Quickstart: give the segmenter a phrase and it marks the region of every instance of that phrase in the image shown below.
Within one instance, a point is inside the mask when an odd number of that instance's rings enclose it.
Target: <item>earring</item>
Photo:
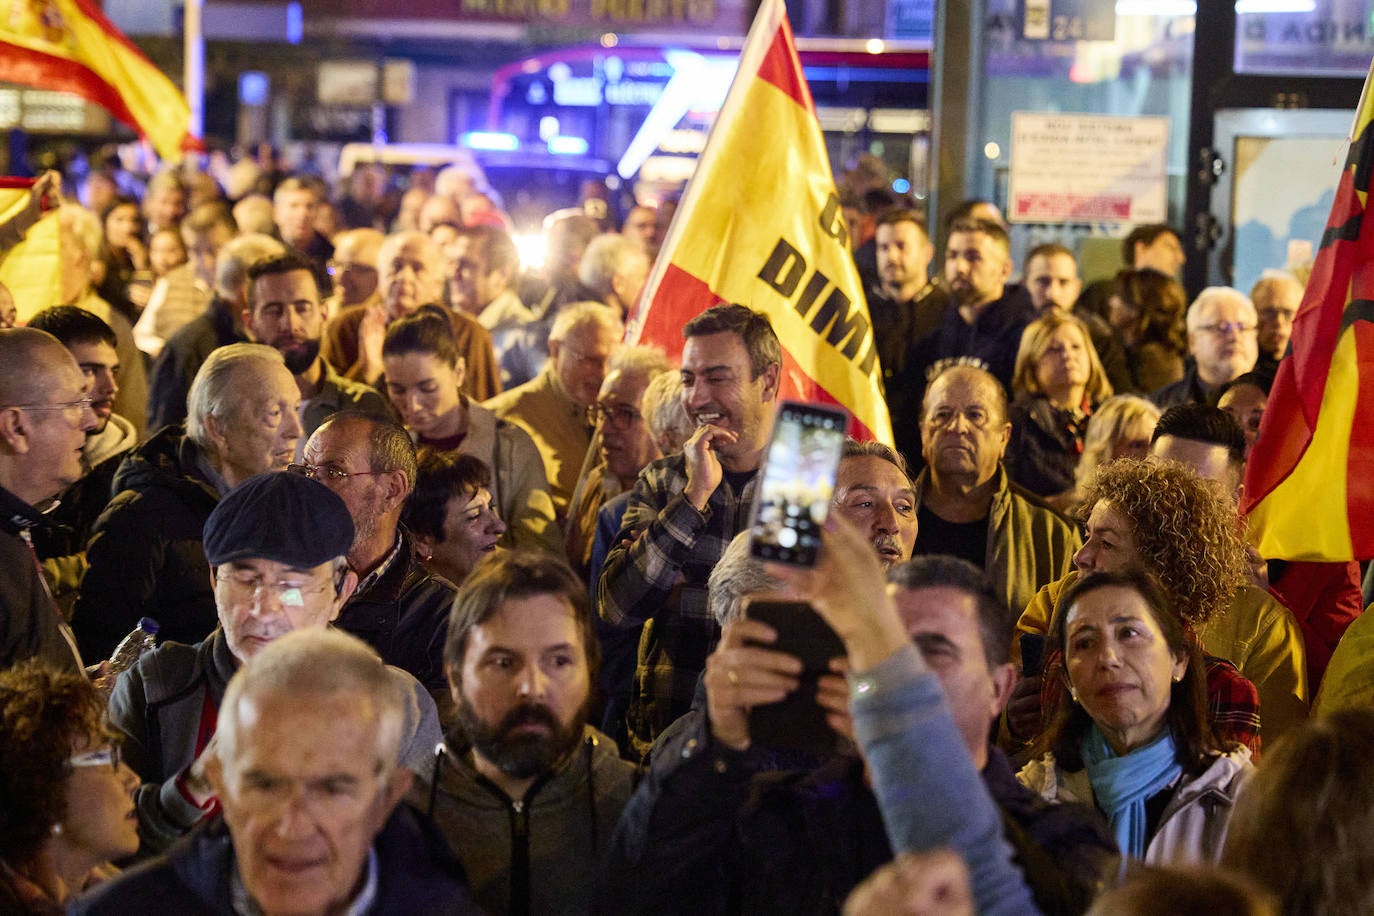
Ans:
[[[1177,674],[1172,677],[1173,683],[1180,683],[1182,679],[1182,674]]]
[[[1079,697],[1076,688],[1070,686],[1070,693],[1072,701],[1076,704],[1079,702]]]
[[[62,824],[59,822],[51,824],[50,831],[51,835],[55,837],[62,835],[63,831]]]

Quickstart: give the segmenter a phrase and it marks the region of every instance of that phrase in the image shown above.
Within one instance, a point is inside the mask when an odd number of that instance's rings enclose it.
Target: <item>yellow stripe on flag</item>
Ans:
[[[11,292],[15,301],[19,323],[24,324],[42,309],[61,303],[60,264],[58,257],[58,212],[52,211],[30,228],[21,242],[5,254],[0,264],[0,280]],[[28,189],[0,189],[0,224],[28,204]]]
[[[1349,447],[1360,383],[1355,335],[1349,327],[1342,334],[1331,362],[1326,391],[1310,445],[1293,472],[1272,491],[1270,496],[1252,508],[1248,516],[1249,529],[1257,535],[1259,555],[1302,561],[1347,561],[1355,559],[1346,512]]]

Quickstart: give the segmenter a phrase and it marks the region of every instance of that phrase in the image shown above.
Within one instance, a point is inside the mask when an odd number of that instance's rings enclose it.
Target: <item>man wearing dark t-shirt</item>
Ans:
[[[920,423],[922,451],[927,467],[916,480],[919,528],[913,554],[953,554],[980,567],[1016,615],[1023,609],[1039,588],[1070,571],[1072,556],[1081,544],[1077,530],[1060,516],[1011,484],[1000,462],[1011,434],[1003,388],[989,372],[969,366],[955,366],[936,376],[926,392]]]

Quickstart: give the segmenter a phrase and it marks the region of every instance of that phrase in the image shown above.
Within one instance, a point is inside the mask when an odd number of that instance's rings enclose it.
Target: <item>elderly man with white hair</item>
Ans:
[[[200,529],[220,499],[239,483],[263,471],[284,469],[293,459],[301,428],[298,414],[300,391],[279,350],[259,344],[238,343],[215,350],[206,360],[189,389],[187,423],[165,427],[126,458],[113,478],[116,496],[97,520],[87,552],[89,564],[74,611],[75,630],[83,658],[93,661],[108,657],[120,640],[146,616],[159,621],[161,638],[191,644],[207,637],[216,624],[215,603]]]
[[[1186,317],[1189,351],[1193,361],[1182,379],[1150,394],[1151,400],[1163,410],[1177,404],[1200,403],[1215,407],[1225,385],[1255,368],[1258,355],[1258,316],[1252,300],[1239,290],[1227,287],[1209,287],[1201,292],[1189,308]]]
[[[104,886],[76,906],[74,912],[88,914],[143,912],[182,913],[475,913],[462,868],[435,831],[414,810],[400,804],[412,782],[412,772],[397,763],[412,697],[404,684],[360,641],[339,632],[310,628],[282,636],[245,661],[229,683],[219,707],[215,749],[204,769],[224,816],[160,857]]]
[[[632,239],[616,233],[606,233],[592,238],[581,258],[578,274],[580,282],[602,302],[618,311],[623,321],[634,308],[650,274],[651,260],[644,247]]]
[[[387,326],[427,305],[437,305],[450,318],[457,346],[466,366],[462,391],[478,401],[489,398],[502,391],[491,335],[476,319],[459,311],[450,311],[442,302],[446,268],[439,249],[428,235],[418,231],[403,231],[388,235],[377,253],[377,290],[381,298],[380,304],[360,304],[344,308],[326,324],[321,354],[342,376],[374,386],[382,374],[382,347]]]

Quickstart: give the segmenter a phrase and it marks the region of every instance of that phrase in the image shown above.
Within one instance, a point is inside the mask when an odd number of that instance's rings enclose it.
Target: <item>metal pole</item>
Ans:
[[[184,0],[183,24],[184,38],[184,93],[190,109],[189,132],[196,137],[203,137],[204,123],[204,40],[202,32],[202,10],[203,0]]]

